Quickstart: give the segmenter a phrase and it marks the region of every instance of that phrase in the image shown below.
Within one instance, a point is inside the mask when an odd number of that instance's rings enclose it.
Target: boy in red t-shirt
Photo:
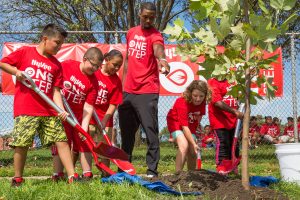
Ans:
[[[287,123],[288,121],[286,128],[285,126],[284,132],[282,136],[279,136],[279,143],[295,142],[294,141],[294,119],[292,117],[288,117],[287,119]],[[298,132],[299,134],[299,129]]]
[[[203,115],[205,115],[206,97],[207,99],[208,90],[207,83],[203,81],[199,80],[194,80],[186,89],[184,93],[183,92],[183,97],[179,97],[175,102],[173,106],[169,111],[167,115],[167,124],[170,135],[178,145],[178,150],[176,155],[176,159],[175,168],[176,172],[180,171],[183,169],[185,161],[187,160],[187,164],[188,170],[196,170],[196,155],[199,148],[196,142],[196,138],[195,134],[199,123]]]
[[[0,65],[1,69],[10,74],[15,75],[17,79],[14,100],[14,123],[13,140],[9,145],[14,148],[14,167],[15,173],[12,182],[12,186],[20,186],[24,180],[22,176],[28,149],[32,144],[34,136],[38,132],[43,145],[50,145],[54,143],[57,145],[58,153],[67,172],[70,183],[78,179],[78,174],[75,173],[70,150],[61,120],[65,120],[68,114],[64,112],[58,114],[37,94],[32,90],[23,85],[20,81],[24,80],[22,71],[30,75],[40,89],[62,109],[64,110],[60,92],[62,85],[62,72],[61,65],[57,59],[53,56],[59,51],[64,40],[67,36],[67,32],[57,25],[49,24],[42,29],[41,40],[37,47],[22,47],[1,60]]]
[[[113,116],[116,109],[119,104],[122,103],[122,84],[120,79],[117,74],[116,74],[122,65],[123,61],[123,56],[121,52],[117,50],[112,50],[105,54],[104,57],[105,63],[102,68],[95,73],[96,77],[97,77],[99,89],[98,88],[97,96],[94,107],[96,112],[100,119],[102,119],[102,124],[108,134],[109,137],[112,138],[111,136],[113,124]],[[97,142],[102,141],[106,143],[101,136],[102,136],[101,132],[95,124],[95,120],[91,120],[90,124],[90,134],[94,136],[94,140]],[[102,162],[108,166],[109,166],[109,159],[102,159]],[[105,172],[103,172],[104,177],[105,176]]]
[[[249,139],[250,147],[252,148],[256,148],[258,147],[257,144],[260,140],[261,138],[259,132],[260,134],[260,127],[257,123],[257,118],[255,116],[251,116],[250,120],[249,131]]]
[[[236,100],[231,96],[227,95],[227,93],[230,89],[231,86],[226,79],[220,81],[215,78],[208,79],[208,84],[212,91],[212,99],[208,106],[209,114],[209,118],[210,124],[216,135],[216,162],[217,166],[216,168],[217,172],[221,174],[225,174],[229,173],[232,168],[231,154],[234,134],[237,118],[242,119],[244,114],[238,110],[238,105]],[[239,149],[237,144],[236,151],[236,157],[240,156],[239,155]]]
[[[260,134],[266,142],[274,144],[277,144],[278,142],[278,138],[280,134],[280,129],[278,125],[277,124],[273,124],[272,117],[270,116],[266,116],[265,119],[266,119],[266,123],[262,125],[260,130]]]
[[[215,138],[214,134],[211,129],[210,125],[206,125],[204,128],[202,139],[201,142],[202,140],[202,144],[201,146],[205,148],[211,148],[215,147]]]
[[[83,56],[83,61],[79,62],[74,60],[67,60],[62,62],[63,74],[63,87],[62,92],[75,116],[78,121],[86,132],[88,131],[88,126],[94,109],[93,106],[96,100],[98,88],[98,82],[95,73],[101,65],[103,61],[103,56],[102,51],[95,47],[90,47]],[[92,155],[86,143],[82,141],[78,134],[78,131],[70,125],[64,122],[64,125],[70,146],[72,147],[73,155],[73,161],[75,164],[80,152],[80,160],[83,172],[82,178],[87,180],[93,177],[91,170],[92,159]],[[55,155],[55,151],[51,151],[54,157],[55,172],[53,176],[53,180],[57,180],[63,176],[63,169],[60,164],[58,156]]]

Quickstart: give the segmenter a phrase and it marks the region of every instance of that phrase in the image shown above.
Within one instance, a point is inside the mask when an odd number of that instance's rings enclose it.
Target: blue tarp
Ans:
[[[254,176],[250,177],[250,184],[251,186],[260,187],[267,187],[271,184],[274,184],[279,182],[279,179],[276,178],[272,176]]]
[[[179,192],[173,189],[162,182],[161,181],[151,182],[143,180],[140,176],[135,175],[133,176],[128,174],[124,172],[120,173],[117,173],[111,176],[106,178],[102,178],[101,181],[105,183],[116,183],[120,184],[124,182],[128,182],[134,184],[139,184],[145,187],[150,190],[164,194],[183,195],[201,195],[204,193],[200,192]]]

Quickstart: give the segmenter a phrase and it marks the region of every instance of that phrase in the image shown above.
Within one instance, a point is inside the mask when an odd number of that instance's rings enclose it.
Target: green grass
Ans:
[[[16,189],[10,187],[10,179],[0,179],[0,200],[5,199],[72,199],[138,199],[181,199],[184,197],[175,197],[166,195],[162,195],[150,191],[140,186],[124,184],[120,185],[103,184],[97,179],[87,183],[72,185],[68,185],[63,182],[56,184],[47,180],[27,179],[23,187]],[[280,175],[278,162],[274,154],[275,148],[270,145],[265,145],[249,151],[249,169],[250,175],[256,175],[267,176],[271,175],[279,178]],[[52,158],[50,150],[42,148],[37,150],[29,150],[24,175],[25,177],[40,176],[46,176],[50,177],[52,173]],[[174,163],[176,151],[172,144],[161,144],[161,157],[158,170],[162,174],[170,174],[174,172]],[[5,165],[0,168],[0,177],[13,177],[13,151],[0,151],[0,162]],[[133,162],[138,174],[145,174],[147,167],[145,163],[146,147],[143,145],[134,149],[134,158]],[[272,186],[273,189],[286,193],[292,199],[297,199],[300,195],[300,188],[297,184],[283,183]],[[202,151],[203,169],[215,169],[214,158],[215,152],[211,149],[205,149]],[[94,174],[100,174],[94,166],[93,170]],[[188,196],[183,199],[197,199],[194,197]],[[117,169],[115,166],[112,166],[113,171]],[[80,168],[78,164],[77,168],[80,173]]]

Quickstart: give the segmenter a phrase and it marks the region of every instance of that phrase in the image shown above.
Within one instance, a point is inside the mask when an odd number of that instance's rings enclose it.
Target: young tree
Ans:
[[[296,0],[271,0],[267,2],[260,0],[190,0],[190,10],[194,18],[200,22],[193,24],[193,29],[191,33],[184,27],[184,23],[181,19],[174,20],[174,26],[168,25],[164,32],[170,35],[170,40],[179,43],[177,50],[179,54],[188,56],[192,61],[196,62],[200,56],[205,56],[205,62],[200,64],[204,69],[198,72],[206,78],[214,77],[220,80],[227,79],[233,86],[231,90],[228,94],[244,102],[246,107],[243,123],[242,154],[242,182],[245,189],[249,190],[248,155],[248,139],[250,112],[250,104],[256,104],[258,99],[263,99],[258,93],[250,90],[250,85],[255,82],[259,87],[264,83],[268,92],[266,94],[268,99],[274,98],[276,89],[271,78],[265,78],[260,71],[272,68],[271,63],[276,61],[277,55],[266,59],[263,56],[264,51],[273,51],[275,48],[274,43],[277,37],[283,34],[288,30],[289,24],[298,18],[296,12],[287,17],[286,21],[279,22],[278,19],[281,11],[288,11],[292,9],[295,4]],[[217,44],[225,47],[224,52],[219,52],[216,48]],[[254,10],[252,6],[258,1],[259,10]]]

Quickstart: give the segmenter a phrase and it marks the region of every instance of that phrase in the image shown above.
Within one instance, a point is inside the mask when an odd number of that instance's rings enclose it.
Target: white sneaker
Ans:
[[[152,174],[147,174],[146,177],[149,178],[153,178],[155,176]]]

